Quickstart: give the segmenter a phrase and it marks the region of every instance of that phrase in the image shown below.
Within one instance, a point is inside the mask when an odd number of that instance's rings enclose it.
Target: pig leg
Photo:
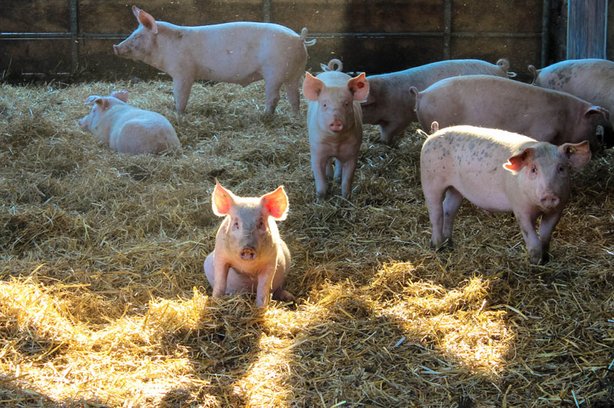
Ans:
[[[284,84],[287,98],[291,107],[292,111],[295,116],[299,116],[300,110],[300,96],[299,87],[300,81],[297,77],[292,79]],[[303,74],[301,70],[301,76]]]
[[[179,115],[183,114],[187,105],[193,83],[193,79],[181,78],[173,78],[173,92],[176,106],[176,110]]]
[[[334,161],[334,173],[333,178],[335,182],[340,182],[342,175],[342,166],[340,161],[339,160],[335,158]]]
[[[258,278],[256,294],[256,303],[257,307],[265,307],[269,304],[271,296],[272,283],[276,272],[276,265],[269,268],[258,275]]]
[[[322,199],[326,196],[327,186],[326,174],[327,172],[327,166],[329,166],[329,162],[328,158],[317,155],[312,152],[311,157],[311,163],[312,169],[314,176],[315,181],[316,195],[318,200]]]
[[[272,78],[265,78],[265,96],[266,100],[265,109],[265,114],[270,115],[274,114],[275,110],[280,98],[280,91],[282,83],[274,77]]]
[[[452,235],[454,219],[461,204],[463,197],[461,193],[453,187],[449,187],[445,194],[445,197],[443,203],[443,226],[442,231],[443,237],[442,237],[444,244],[447,240],[447,245],[452,246]]]
[[[230,265],[223,258],[212,253],[210,256],[212,257],[211,262],[213,268],[213,272],[211,277],[207,276],[212,285],[213,290],[212,295],[214,297],[221,297],[225,295],[226,291],[228,275]],[[208,263],[206,259],[205,264]]]
[[[535,227],[537,216],[533,214],[519,213],[521,212],[513,211],[521,228],[521,230],[527,249],[529,256],[529,262],[532,264],[539,264],[542,260],[542,243],[537,235]]]
[[[341,191],[344,198],[349,200],[351,196],[351,190],[355,169],[357,164],[356,159],[351,159],[346,161],[340,166],[341,170]]]
[[[290,253],[288,248],[284,241],[280,241],[281,248],[278,249],[278,259],[276,272],[272,284],[273,293],[271,298],[284,302],[294,302],[295,298],[292,294],[284,289],[285,280],[290,262]]]
[[[443,220],[444,216],[443,207],[443,198],[445,193],[445,189],[438,188],[431,186],[425,186],[423,182],[425,199],[427,207],[430,221],[432,226],[431,247],[438,250],[444,241],[443,234]]]
[[[407,127],[408,123],[400,122],[389,122],[380,126],[380,142],[389,145],[394,145],[395,141],[399,140],[405,128]]]
[[[555,227],[558,223],[563,212],[556,212],[544,215],[543,214],[540,224],[540,239],[542,243],[542,254],[541,263],[544,264],[549,261],[549,249],[552,233]]]

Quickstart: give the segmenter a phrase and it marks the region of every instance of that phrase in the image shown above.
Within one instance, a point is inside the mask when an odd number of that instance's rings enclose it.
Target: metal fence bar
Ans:
[[[76,73],[78,69],[79,59],[79,42],[78,37],[79,33],[78,10],[78,0],[70,0],[70,28],[71,50],[71,72]]]
[[[445,60],[450,59],[451,53],[451,40],[452,14],[452,0],[445,0],[444,5],[444,10],[443,21],[444,26],[443,39],[443,57]]]

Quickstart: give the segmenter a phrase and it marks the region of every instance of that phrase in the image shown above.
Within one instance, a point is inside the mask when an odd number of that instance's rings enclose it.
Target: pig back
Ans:
[[[367,102],[363,104],[363,123],[377,124],[385,117],[390,117],[386,121],[394,120],[391,117],[406,117],[407,124],[417,120],[415,110],[415,96],[407,90],[412,86],[420,91],[445,78],[464,75],[490,75],[502,77],[508,77],[509,61],[501,59],[495,64],[476,59],[459,59],[455,60],[440,61],[396,72],[369,76],[370,94]]]
[[[522,149],[537,143],[534,139],[518,134],[506,131],[469,126],[455,126],[442,129],[427,138],[422,148],[420,160],[422,185],[426,189],[444,189],[448,186],[453,186],[466,198],[478,207],[493,211],[511,211],[512,207],[508,194],[518,189],[515,177],[503,168],[503,164],[512,156],[519,153]]]
[[[608,60],[596,59],[577,59],[563,61],[549,66],[537,71],[534,81],[535,85],[545,88],[566,92],[578,97],[591,103],[606,108],[610,113],[610,117],[614,112],[614,62]]]
[[[416,105],[417,115],[422,127],[428,130],[433,121],[439,122],[441,128],[456,125],[469,125],[501,129],[526,135],[536,139],[557,144],[585,140],[591,138],[591,125],[583,116],[591,105],[576,97],[562,92],[540,88],[516,81],[491,76],[478,75],[448,78],[434,84],[418,94]]]
[[[305,42],[299,35],[290,29],[279,24],[252,22],[234,22],[196,27],[181,27],[185,38],[178,44],[170,39],[167,48],[182,54],[181,58],[177,58],[179,64],[176,69],[185,69],[185,64],[195,65],[196,78],[244,84],[263,78],[265,68],[270,70],[283,78],[290,77],[298,77],[304,69],[308,57]],[[191,56],[187,61],[185,55]]]
[[[116,113],[108,118],[112,122],[109,140],[109,147],[113,150],[123,153],[134,154],[160,153],[168,150],[180,148],[181,144],[172,125],[165,117],[155,112],[135,108],[129,105],[121,105],[111,109],[116,109]]]

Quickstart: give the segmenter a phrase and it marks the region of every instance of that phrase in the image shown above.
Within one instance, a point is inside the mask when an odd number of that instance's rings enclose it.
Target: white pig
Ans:
[[[303,85],[303,93],[308,102],[307,124],[309,137],[311,157],[311,165],[314,176],[317,198],[321,199],[326,196],[327,188],[327,176],[331,175],[331,167],[333,159],[335,163],[334,178],[341,179],[341,193],[344,198],[349,199],[351,195],[351,187],[361,145],[363,132],[362,127],[362,115],[360,103],[367,98],[369,91],[369,84],[364,73],[353,78],[342,72],[335,70],[328,70],[315,76],[307,72]],[[332,60],[328,66],[333,67]],[[340,63],[337,69],[341,69]]]
[[[410,92],[416,95],[416,108],[417,116],[423,129],[428,129],[434,120],[438,122],[441,128],[456,125],[469,125],[501,129],[526,135],[535,139],[559,145],[568,142],[589,141],[594,153],[614,144],[614,135],[607,110],[567,93],[538,87],[523,83],[494,76],[480,75],[449,77],[437,82],[419,93],[414,86],[410,88]]]
[[[440,130],[428,137],[422,147],[420,161],[422,186],[432,226],[431,246],[438,249],[446,242],[450,244],[454,218],[464,197],[478,207],[491,211],[513,212],[520,226],[529,254],[529,261],[533,264],[548,262],[551,234],[561,216],[570,194],[569,168],[580,169],[592,158],[587,140],[577,144],[567,143],[557,146],[518,134],[501,130],[469,126],[452,126]],[[536,232],[536,221],[541,216],[538,236]]]
[[[131,154],[160,153],[181,148],[181,144],[172,125],[165,117],[158,113],[137,108],[127,103],[128,97],[128,91],[118,91],[106,97],[94,95],[89,96],[85,102],[86,105],[92,105],[90,112],[79,121],[79,125],[82,129],[90,132],[104,145],[117,152]]]
[[[363,123],[380,125],[380,142],[391,145],[399,138],[409,124],[418,120],[414,111],[415,103],[415,95],[406,91],[412,86],[420,91],[425,89],[434,83],[442,79],[455,76],[483,74],[502,77],[515,76],[514,72],[508,72],[510,64],[507,59],[500,59],[494,64],[481,60],[473,59],[458,59],[435,62],[396,72],[368,76],[370,91],[367,101],[362,104]]]
[[[296,115],[299,111],[299,85],[308,57],[306,47],[314,44],[316,40],[306,41],[307,31],[304,27],[300,35],[286,27],[277,24],[252,22],[236,22],[203,26],[188,27],[155,20],[151,15],[133,5],[132,10],[140,26],[126,39],[113,47],[116,55],[144,62],[169,74],[173,80],[173,87],[176,109],[180,115],[184,112],[194,81],[199,79],[240,84],[244,86],[261,79],[265,80],[266,114],[273,114],[277,105],[280,89],[283,84],[292,109]]]
[[[538,70],[530,64],[529,71],[534,75],[533,84],[541,87],[569,93],[593,104],[604,107],[611,113],[610,120],[614,121],[614,75],[614,62],[602,59],[574,59],[559,62]]]
[[[291,259],[289,249],[280,236],[276,223],[286,218],[288,210],[288,199],[283,186],[260,197],[239,197],[216,182],[212,197],[212,208],[215,215],[225,217],[217,232],[214,251],[207,256],[204,262],[204,271],[209,282],[213,289],[213,297],[220,297],[226,294],[249,293],[256,293],[256,306],[267,307],[272,293],[273,299],[284,301],[294,301],[294,296],[283,288]]]

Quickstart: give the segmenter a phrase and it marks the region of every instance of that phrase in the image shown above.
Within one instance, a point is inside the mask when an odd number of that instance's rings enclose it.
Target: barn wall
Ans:
[[[184,25],[193,25],[245,20],[277,22],[298,31],[307,26],[311,36],[319,40],[310,50],[309,68],[317,70],[320,63],[335,57],[342,58],[346,71],[387,72],[448,58],[480,58],[493,62],[502,57],[510,58],[513,70],[525,72],[527,64],[542,65],[549,52],[543,49],[544,32],[549,39],[548,27],[544,30],[544,4],[559,4],[559,0],[496,0],[490,2],[459,0],[226,0],[222,1],[200,0],[167,1],[153,0],[142,6],[156,18]],[[0,74],[6,79],[36,75],[45,76],[66,76],[111,79],[159,76],[158,72],[144,64],[121,59],[113,55],[111,46],[127,36],[137,25],[130,9],[132,3],[111,0],[3,0],[0,17]]]

